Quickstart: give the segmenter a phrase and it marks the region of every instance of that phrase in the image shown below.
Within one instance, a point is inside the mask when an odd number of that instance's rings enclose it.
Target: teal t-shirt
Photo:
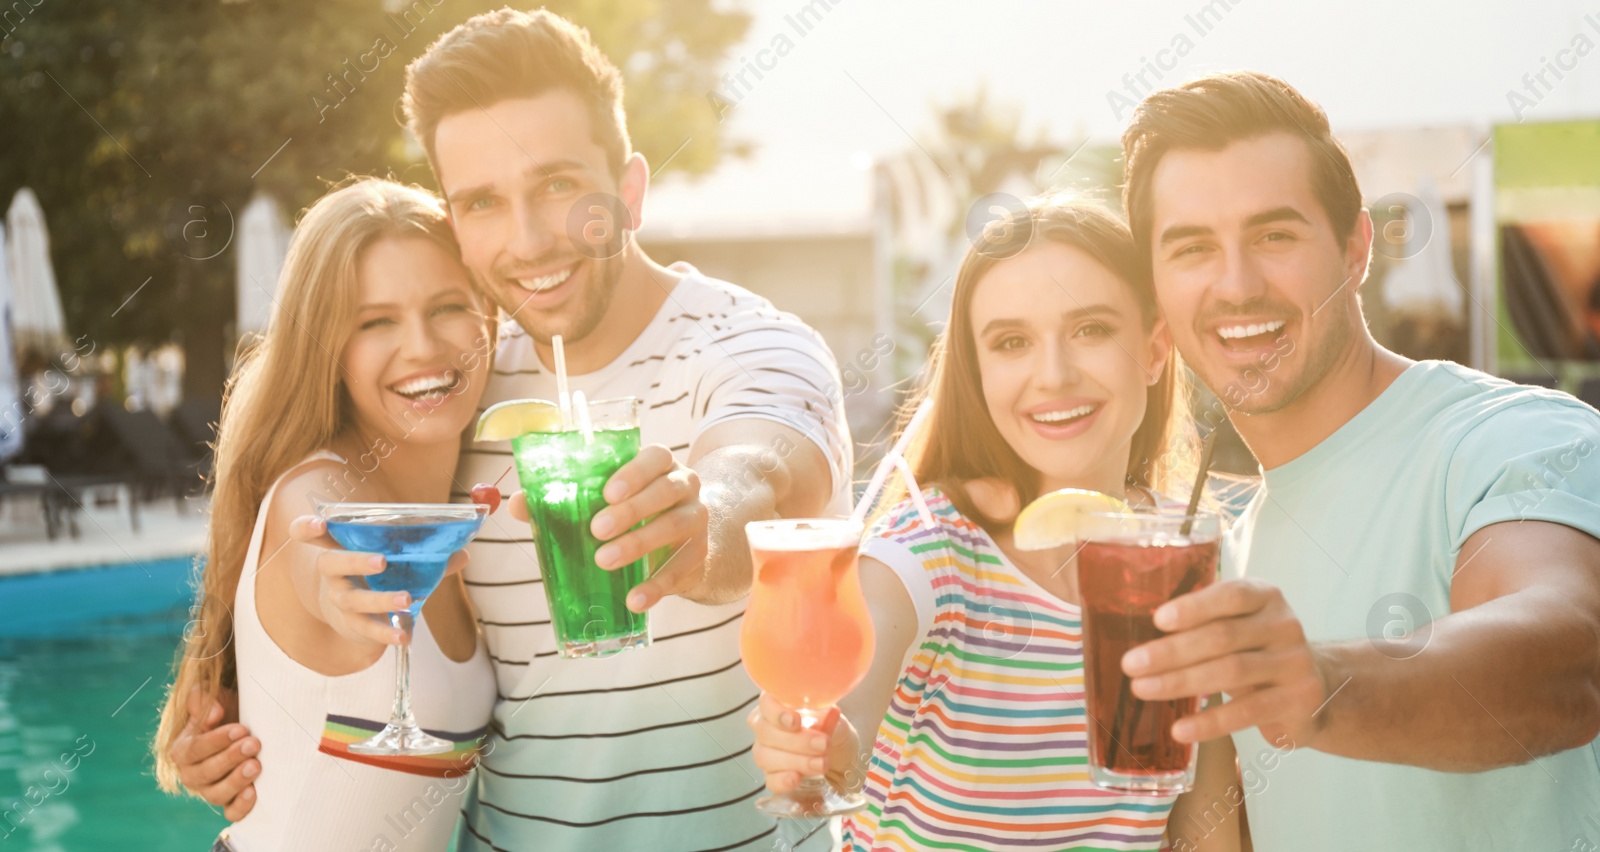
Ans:
[[[1414,655],[1420,649],[1395,638],[1450,613],[1451,580],[1459,550],[1472,533],[1490,524],[1521,519],[1560,523],[1600,539],[1600,413],[1563,393],[1516,385],[1449,362],[1421,362],[1409,368],[1369,406],[1309,452],[1264,474],[1264,485],[1230,534],[1238,573],[1267,580],[1281,589],[1311,642],[1370,639],[1398,659]],[[1335,756],[1265,740],[1255,728],[1234,735],[1256,849],[1268,852],[1527,850],[1553,852],[1600,847],[1600,742],[1514,766],[1464,775]]]

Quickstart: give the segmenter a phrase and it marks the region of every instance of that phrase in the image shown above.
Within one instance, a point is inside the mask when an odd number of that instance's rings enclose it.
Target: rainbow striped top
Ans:
[[[850,852],[906,852],[926,849],[1159,850],[1174,797],[1139,797],[1103,791],[1088,781],[1080,610],[1045,591],[1016,568],[979,526],[961,515],[935,487],[922,492],[939,528],[927,529],[909,502],[894,507],[862,545],[861,553],[887,564],[905,581],[923,626],[920,644],[914,642],[887,713],[877,733],[866,780],[868,808],[844,820],[844,849]]]

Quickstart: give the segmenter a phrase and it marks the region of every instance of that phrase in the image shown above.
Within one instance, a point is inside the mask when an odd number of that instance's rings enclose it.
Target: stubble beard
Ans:
[[[1217,394],[1227,405],[1229,415],[1258,416],[1277,413],[1299,401],[1329,375],[1350,344],[1353,336],[1348,317],[1349,303],[1342,303],[1337,307],[1329,305],[1329,311],[1341,311],[1346,316],[1329,316],[1319,329],[1313,329],[1311,320],[1302,324],[1301,329],[1321,332],[1312,340],[1290,341],[1296,345],[1286,354],[1280,354],[1275,370],[1259,365],[1236,371],[1228,370],[1220,382],[1216,376],[1201,374],[1201,380],[1214,392],[1221,386],[1225,392]],[[1241,388],[1244,393],[1225,393],[1229,386]],[[1259,374],[1253,382],[1248,379],[1251,370]]]
[[[512,317],[538,343],[549,346],[557,335],[562,336],[564,344],[570,345],[581,341],[595,331],[608,312],[621,277],[623,264],[620,256],[609,258],[584,258],[590,275],[569,319],[546,315],[525,307],[526,291],[512,283],[502,288],[483,287],[503,313]],[[507,300],[507,294],[516,301]]]

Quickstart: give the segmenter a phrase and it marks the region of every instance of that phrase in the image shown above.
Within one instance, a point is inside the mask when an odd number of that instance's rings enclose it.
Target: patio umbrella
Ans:
[[[9,460],[22,452],[24,434],[22,421],[24,412],[21,396],[21,388],[16,366],[12,328],[12,299],[6,260],[5,226],[0,225],[0,461]]]
[[[43,211],[35,194],[29,188],[22,188],[16,194],[6,214],[8,264],[13,302],[12,320],[16,346],[23,350],[36,349],[48,356],[62,349],[67,341],[61,304],[49,251],[49,240]]]
[[[290,232],[284,223],[279,206],[273,197],[259,192],[245,208],[239,219],[237,262],[237,336],[264,331],[271,314],[279,276],[287,250]]]
[[[150,351],[129,350],[125,356],[123,376],[129,410],[151,410],[164,419],[181,402],[182,350],[171,343]]]

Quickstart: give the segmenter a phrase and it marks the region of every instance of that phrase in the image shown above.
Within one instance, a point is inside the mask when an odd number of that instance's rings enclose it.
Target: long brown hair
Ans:
[[[298,224],[280,276],[277,304],[262,341],[242,354],[226,391],[216,444],[208,538],[204,561],[197,564],[195,614],[186,631],[153,746],[158,784],[169,792],[180,792],[177,770],[166,752],[188,722],[187,695],[195,687],[210,697],[237,686],[232,607],[260,506],[270,485],[293,466],[329,444],[352,420],[351,400],[340,378],[339,356],[349,338],[359,296],[357,272],[361,252],[382,237],[424,237],[458,258],[459,250],[440,199],[424,189],[381,179],[360,177],[333,190],[311,205]]]
[[[931,348],[928,374],[918,391],[902,406],[897,435],[923,400],[932,395],[932,411],[906,450],[906,460],[921,487],[938,486],[962,514],[993,533],[1010,522],[991,517],[972,504],[964,487],[970,480],[995,478],[1012,485],[1024,506],[1040,495],[1040,474],[1012,449],[987,413],[971,316],[974,294],[981,279],[995,264],[1022,251],[1032,241],[1046,241],[1080,249],[1129,285],[1141,310],[1145,330],[1152,329],[1159,316],[1152,283],[1126,225],[1097,202],[1057,194],[1034,201],[1023,212],[991,222],[966,255],[957,274],[949,323]],[[1127,483],[1163,492],[1192,455],[1181,364],[1174,348],[1159,379],[1148,388],[1146,413],[1132,440],[1127,472]],[[888,508],[905,496],[904,486],[895,481],[879,505]]]

